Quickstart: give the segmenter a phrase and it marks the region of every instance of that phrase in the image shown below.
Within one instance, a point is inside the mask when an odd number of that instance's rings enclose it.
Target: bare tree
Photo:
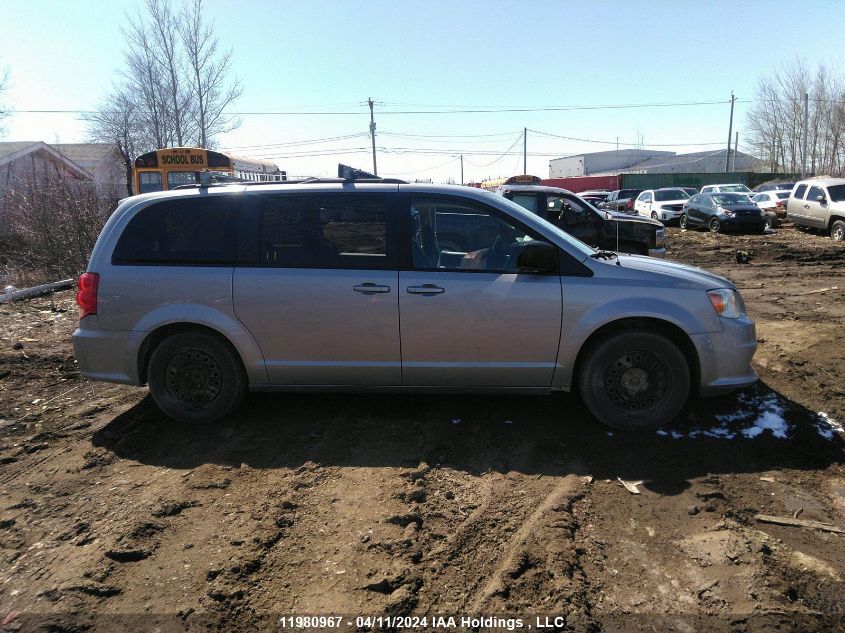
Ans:
[[[124,162],[126,178],[127,195],[132,195],[132,172],[134,159],[139,153],[137,144],[150,141],[141,125],[142,118],[138,111],[138,102],[132,98],[125,87],[116,87],[96,111],[82,116],[89,124],[89,135],[92,141],[110,143],[116,145]]]
[[[127,44],[120,83],[94,113],[82,117],[89,123],[89,134],[92,139],[117,143],[127,164],[127,179],[133,162],[138,155],[158,148],[189,145],[213,147],[216,135],[236,128],[241,121],[226,114],[225,109],[243,93],[238,78],[229,79],[232,63],[232,50],[222,50],[211,24],[203,19],[201,0],[193,0],[177,14],[171,8],[170,0],[145,0],[144,11],[128,17],[128,25],[123,31]]]
[[[197,133],[197,141],[200,147],[210,147],[210,139],[217,134],[230,131],[241,123],[237,118],[225,115],[224,110],[242,94],[242,87],[237,77],[228,84],[227,77],[231,69],[232,50],[219,51],[219,40],[214,34],[213,25],[203,21],[201,0],[195,0],[190,4],[186,4],[183,8],[179,32],[190,71],[191,111]]]
[[[806,155],[807,167],[810,173],[841,174],[843,165],[843,150],[845,146],[845,92],[841,78],[836,76],[825,66],[820,64],[814,72],[803,62],[799,60],[768,77],[761,78],[758,82],[754,103],[748,113],[746,123],[751,144],[773,172],[782,171],[797,173],[802,172],[802,159]],[[804,94],[810,95],[805,149],[804,130]]]
[[[3,69],[0,75],[0,97],[2,97],[8,89],[9,75],[8,69]],[[11,115],[11,109],[0,101],[0,135],[5,134],[5,129],[2,125],[2,121]]]

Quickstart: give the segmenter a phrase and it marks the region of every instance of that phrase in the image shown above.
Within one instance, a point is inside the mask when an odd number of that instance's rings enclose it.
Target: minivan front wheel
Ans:
[[[676,345],[661,335],[649,332],[622,332],[607,337],[590,349],[579,376],[580,395],[584,403],[594,416],[609,426],[622,430],[633,430],[654,428],[672,420],[684,407],[690,391],[690,372],[685,358]]]
[[[153,400],[166,415],[178,421],[192,423],[210,423],[226,415],[239,405],[246,391],[246,380],[240,360],[232,349],[213,335],[201,332],[184,332],[168,337],[157,346],[150,357],[148,372],[148,383]]]

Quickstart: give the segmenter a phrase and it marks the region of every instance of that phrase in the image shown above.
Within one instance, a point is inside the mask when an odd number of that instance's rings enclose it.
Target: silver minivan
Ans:
[[[845,241],[845,178],[814,178],[796,183],[787,202],[787,219],[797,225],[822,230],[829,234],[834,241]]]
[[[733,283],[697,268],[640,256],[625,256],[593,249],[507,199],[475,188],[410,184],[397,181],[323,179],[301,183],[210,186],[136,196],[123,201],[104,226],[79,287],[80,325],[72,337],[81,371],[88,378],[149,387],[153,399],[167,415],[180,421],[208,422],[235,410],[247,390],[327,391],[402,391],[542,393],[576,390],[594,416],[617,428],[646,428],[666,423],[680,412],[691,393],[709,396],[752,384],[757,378],[749,363],[756,349],[755,328]]]

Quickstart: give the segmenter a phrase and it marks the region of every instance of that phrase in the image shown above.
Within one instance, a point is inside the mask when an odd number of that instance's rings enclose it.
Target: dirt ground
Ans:
[[[729,236],[669,229],[669,258],[715,270],[737,283],[758,326],[757,386],[743,393],[694,402],[678,421],[656,433],[614,433],[592,420],[575,396],[504,397],[252,394],[235,416],[207,428],[183,428],[160,415],[143,389],[89,382],[77,374],[70,339],[77,315],[71,291],[0,307],[0,629],[26,631],[282,631],[278,618],[287,615],[343,615],[342,630],[389,628],[397,622],[355,621],[355,616],[443,615],[457,618],[453,628],[419,620],[417,630],[458,630],[461,616],[500,616],[494,630],[549,623],[547,630],[602,631],[845,631],[845,533],[760,522],[755,514],[792,517],[845,527],[845,475],[842,434],[831,429],[845,419],[843,323],[845,319],[845,247],[821,236],[787,227],[771,235]],[[750,263],[736,264],[737,250],[751,254]],[[618,481],[641,482],[633,495]]]

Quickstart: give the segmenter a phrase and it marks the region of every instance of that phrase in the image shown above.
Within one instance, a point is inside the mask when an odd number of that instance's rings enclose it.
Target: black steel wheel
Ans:
[[[685,405],[690,391],[690,372],[685,358],[676,345],[661,335],[649,332],[622,332],[607,337],[590,348],[579,375],[579,387],[582,400],[593,415],[609,426],[624,430],[648,429],[657,427],[673,419]]]
[[[161,410],[170,417],[183,422],[206,423],[214,421],[226,415],[239,405],[246,391],[246,378],[240,359],[231,347],[211,334],[200,332],[184,332],[169,337],[160,343],[151,355],[148,372],[148,379],[151,395]]]
[[[716,216],[710,219],[708,226],[710,231],[716,233],[720,232],[721,226],[720,221]]]

